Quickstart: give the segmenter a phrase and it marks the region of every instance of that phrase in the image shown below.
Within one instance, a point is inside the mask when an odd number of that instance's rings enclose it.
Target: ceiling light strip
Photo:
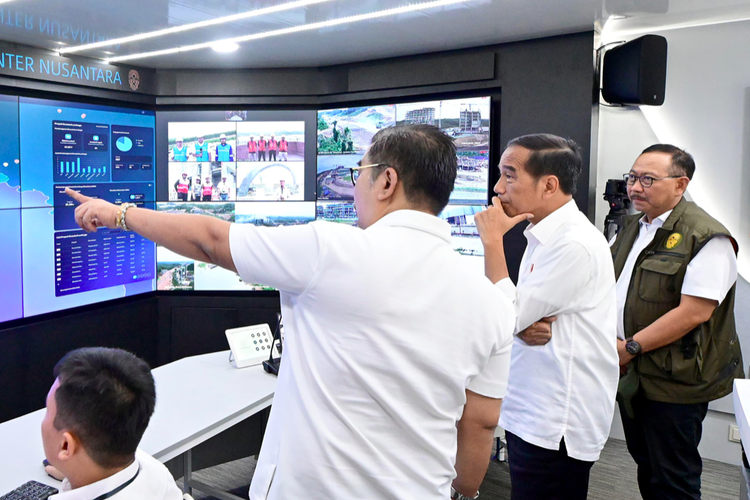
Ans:
[[[285,11],[331,1],[333,0],[297,0],[297,1],[217,18],[199,22],[191,23],[155,31],[102,41],[93,43],[62,48],[58,49],[60,54],[79,52],[114,45],[120,45],[128,43],[172,34],[215,25],[228,23],[246,19]]]
[[[304,24],[298,26],[219,40],[161,50],[114,57],[106,59],[106,62],[111,63],[135,59],[153,57],[197,50],[211,47],[217,43],[232,42],[238,43],[278,36],[314,30],[362,21],[386,17],[405,13],[435,8],[455,4],[468,2],[473,0],[438,0],[434,1],[408,5],[390,9],[314,23]]]

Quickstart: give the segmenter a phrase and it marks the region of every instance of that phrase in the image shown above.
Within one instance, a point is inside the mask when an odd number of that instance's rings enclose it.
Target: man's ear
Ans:
[[[686,177],[681,177],[676,179],[676,185],[675,189],[676,195],[682,196],[686,190],[689,184],[690,180]]]
[[[543,188],[543,198],[548,199],[558,192],[560,188],[559,180],[556,176],[552,175],[548,175],[541,181],[544,183]]]
[[[58,458],[65,461],[69,460],[82,451],[80,440],[72,433],[66,430],[63,434],[63,442],[60,450],[58,454]]]
[[[378,178],[378,182],[382,183],[379,186],[378,200],[381,201],[387,200],[393,196],[397,187],[399,179],[397,171],[391,167],[388,167]]]

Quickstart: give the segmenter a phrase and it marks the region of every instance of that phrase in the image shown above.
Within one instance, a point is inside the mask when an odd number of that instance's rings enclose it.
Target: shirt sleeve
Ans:
[[[589,299],[584,292],[591,278],[592,261],[588,251],[580,242],[571,241],[564,244],[553,252],[546,252],[544,258],[531,263],[530,271],[524,276],[519,277],[519,286],[516,291],[516,332],[522,331],[540,319],[569,311],[580,301]]]
[[[711,239],[692,259],[687,268],[681,291],[682,295],[688,295],[722,302],[737,279],[737,260],[731,240],[725,236],[718,236]]]
[[[507,390],[511,358],[511,353],[513,342],[513,334],[515,327],[515,311],[513,299],[503,294],[498,294],[498,299],[500,303],[496,305],[499,316],[498,325],[500,329],[501,340],[497,349],[492,353],[487,364],[481,373],[468,384],[467,389],[482,396],[498,399],[504,398]],[[514,288],[512,281],[508,277],[507,282]]]
[[[313,224],[293,226],[267,227],[257,227],[251,224],[232,224],[230,228],[229,241],[232,258],[239,275],[248,284],[261,284],[274,287],[281,291],[298,294],[304,292],[318,271],[320,260],[320,245],[318,232]]]

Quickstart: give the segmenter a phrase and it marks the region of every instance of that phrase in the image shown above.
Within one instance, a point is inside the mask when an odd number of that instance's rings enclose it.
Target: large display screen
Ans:
[[[3,285],[0,289],[0,321],[31,316],[155,290],[155,245],[137,235],[117,230],[102,230],[89,234],[79,229],[74,220],[75,203],[63,193],[67,186],[88,195],[117,203],[130,202],[146,207],[153,207],[155,199],[154,127],[155,120],[153,112],[24,98],[2,97],[0,101],[0,121],[4,135],[0,147],[0,224],[4,231],[0,246],[4,261],[0,275]]]
[[[318,112],[317,131],[317,196],[319,200],[352,200],[354,191],[349,169],[360,161],[375,134],[380,129],[398,124],[427,124],[437,126],[452,137],[457,148],[458,174],[450,203],[467,204],[483,204],[487,201],[489,173],[490,97],[471,98],[325,110]]]

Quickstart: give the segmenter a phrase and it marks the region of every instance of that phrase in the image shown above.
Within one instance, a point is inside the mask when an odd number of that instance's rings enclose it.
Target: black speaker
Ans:
[[[667,60],[667,39],[657,35],[646,35],[611,49],[604,54],[603,71],[602,96],[607,102],[615,104],[640,105],[660,105],[664,103],[665,95]]]

